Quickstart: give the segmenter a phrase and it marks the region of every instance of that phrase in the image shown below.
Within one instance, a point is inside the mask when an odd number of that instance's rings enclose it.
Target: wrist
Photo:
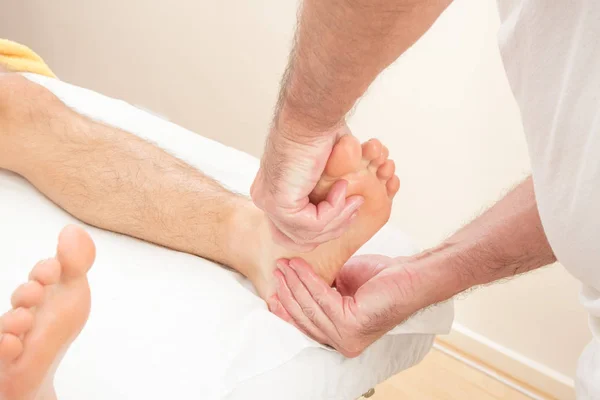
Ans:
[[[278,163],[287,161],[296,162],[295,159],[300,155],[310,158],[314,158],[316,163],[318,159],[323,163],[326,162],[333,146],[339,137],[346,135],[351,133],[344,120],[343,121],[329,128],[315,129],[284,113],[278,115],[271,128],[265,150],[267,157],[263,157],[263,162],[266,160]],[[324,156],[325,160],[320,160]]]
[[[415,288],[415,292],[420,298],[421,306],[424,307],[445,301],[470,288],[484,283],[481,279],[479,272],[482,260],[475,260],[470,249],[463,243],[455,243],[447,241],[435,247],[425,250],[402,261],[411,274],[413,282],[418,282],[419,286]]]
[[[293,140],[300,141],[309,141],[317,137],[332,136],[337,136],[338,131],[347,127],[344,116],[335,118],[327,117],[320,117],[315,115],[311,115],[301,108],[285,103],[280,105],[273,121],[273,130],[278,132]]]

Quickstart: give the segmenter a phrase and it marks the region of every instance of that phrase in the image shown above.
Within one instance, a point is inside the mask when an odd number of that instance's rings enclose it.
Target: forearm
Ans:
[[[380,72],[388,66],[423,35],[452,0],[305,0],[301,12],[294,50],[291,55],[288,68],[282,85],[276,123],[303,126],[312,131],[327,130],[339,123]]]
[[[538,211],[531,176],[486,212],[452,236],[439,246],[415,256],[410,264],[411,277],[419,281],[419,288],[424,288],[418,295],[423,301],[423,306],[446,300],[459,293],[472,287],[511,277],[553,263],[556,259],[545,235]]]
[[[220,220],[224,217],[217,212],[203,213],[210,204],[220,204],[224,207],[234,197],[208,178],[186,164],[155,146],[127,132],[92,121],[71,110],[44,88],[26,83],[27,98],[16,94],[12,98],[11,112],[4,114],[1,124],[11,127],[8,134],[3,135],[3,148],[0,166],[22,175],[51,200],[77,218],[91,225],[132,236],[188,253],[210,255],[219,253],[214,239],[223,225]]]

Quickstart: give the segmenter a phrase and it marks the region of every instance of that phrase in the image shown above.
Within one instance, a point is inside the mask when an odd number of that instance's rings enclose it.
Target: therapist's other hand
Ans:
[[[318,204],[310,203],[309,195],[315,187],[322,174],[333,147],[339,137],[350,133],[345,123],[327,132],[298,132],[298,128],[280,123],[273,127],[269,135],[259,171],[251,188],[251,196],[256,206],[263,210],[269,218],[275,241],[284,246],[300,252],[310,251],[320,244],[337,238],[342,235],[347,228],[351,217],[364,201],[359,195],[346,198],[347,182],[341,180],[333,185],[326,199]]]
[[[333,347],[347,357],[355,357],[380,337],[413,314],[420,308],[411,301],[414,297],[415,276],[412,272],[406,257],[394,259],[388,257],[375,255],[364,255],[351,258],[342,269],[335,283],[336,289],[329,287],[304,260],[297,258],[290,260],[281,260],[275,273],[278,283],[277,294],[269,300],[269,309],[276,315],[295,326],[319,342]]]

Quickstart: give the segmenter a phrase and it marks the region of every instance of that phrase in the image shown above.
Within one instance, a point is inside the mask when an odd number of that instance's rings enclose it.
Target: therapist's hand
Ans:
[[[347,357],[355,357],[375,341],[421,308],[414,300],[415,286],[417,278],[411,269],[409,259],[403,258],[394,259],[384,256],[366,255],[351,258],[342,269],[335,283],[336,289],[331,288],[320,278],[304,260],[296,258],[289,261],[280,261],[275,273],[278,283],[277,294],[268,301],[269,309],[279,317],[294,325],[317,341],[331,346]]]
[[[263,210],[269,218],[275,241],[284,246],[299,251],[310,251],[320,244],[341,236],[349,225],[350,218],[362,203],[363,199],[359,196],[346,197],[347,182],[342,180],[333,185],[327,198],[318,204],[310,203],[309,195],[315,187],[322,174],[333,147],[338,138],[350,132],[345,124],[325,132],[309,132],[293,124],[277,123],[272,129],[268,138],[260,169],[251,188],[251,196],[256,206]]]

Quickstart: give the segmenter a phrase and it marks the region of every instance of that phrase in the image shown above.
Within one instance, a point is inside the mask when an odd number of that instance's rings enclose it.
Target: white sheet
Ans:
[[[93,310],[88,325],[63,362],[57,376],[57,390],[61,400],[98,399],[307,399],[352,399],[391,375],[416,363],[429,351],[434,334],[449,332],[452,319],[452,304],[432,308],[416,316],[380,340],[359,357],[351,360],[319,345],[271,314],[240,275],[203,259],[156,246],[134,239],[89,227],[97,246],[98,257],[90,276],[93,294]],[[26,75],[51,90],[67,104],[81,113],[131,132],[152,141],[239,192],[246,193],[258,166],[255,158],[202,137],[122,102],[56,80]],[[76,220],[55,206],[18,176],[0,170],[0,196],[3,200],[0,217],[3,222],[0,234],[3,279],[0,283],[0,302],[7,308],[9,292],[24,279],[29,269],[38,259],[53,254],[57,234],[61,227]],[[404,235],[388,225],[362,249],[361,253],[376,252],[392,256],[412,254],[415,250]]]

